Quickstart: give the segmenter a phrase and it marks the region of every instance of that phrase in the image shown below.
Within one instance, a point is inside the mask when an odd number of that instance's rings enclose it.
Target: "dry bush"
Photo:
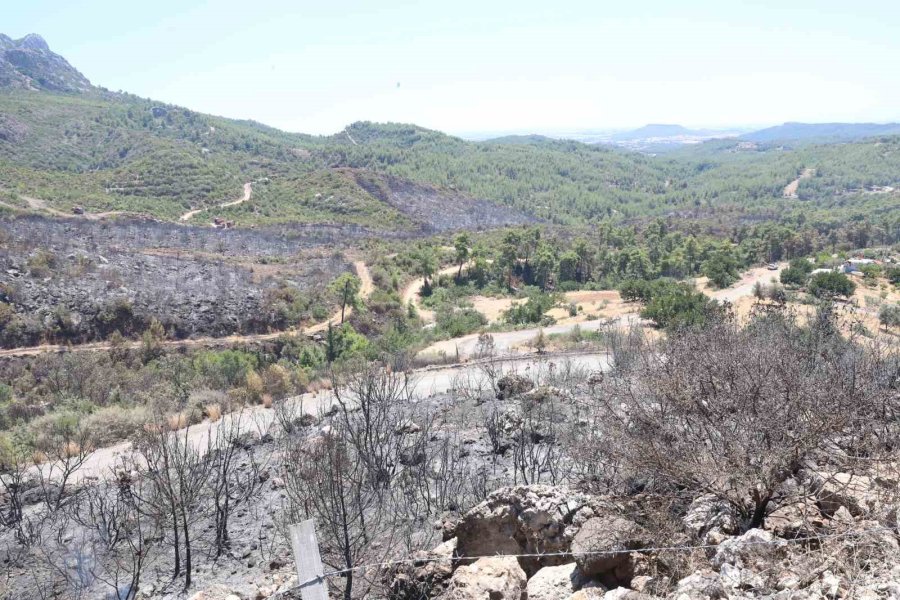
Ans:
[[[277,400],[283,399],[293,391],[292,379],[289,371],[283,366],[279,364],[272,364],[265,369],[262,374],[262,381],[265,389],[265,393]]]
[[[265,390],[264,382],[263,381],[259,374],[252,370],[249,370],[246,375],[243,389],[249,402],[254,403],[258,403]]]
[[[612,373],[595,399],[605,442],[593,452],[620,466],[625,481],[643,479],[643,485],[685,489],[697,494],[711,493],[728,502],[742,517],[745,527],[761,527],[772,508],[794,501],[781,484],[799,472],[813,455],[840,471],[845,449],[860,449],[884,416],[890,395],[882,357],[872,350],[845,341],[824,320],[804,329],[785,316],[771,315],[759,318],[743,329],[731,320],[721,320],[702,329],[683,331],[655,344],[645,342],[630,345],[626,367]]]

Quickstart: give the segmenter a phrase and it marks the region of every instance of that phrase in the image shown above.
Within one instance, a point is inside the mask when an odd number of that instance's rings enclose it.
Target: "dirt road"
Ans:
[[[166,340],[162,342],[162,347],[209,347],[224,346],[240,343],[249,343],[276,339],[283,335],[295,335],[299,333],[309,335],[326,330],[329,322],[335,324],[340,322],[340,311],[338,310],[325,321],[313,325],[298,331],[294,330],[280,331],[262,334],[235,335],[220,337],[201,337],[183,340]],[[32,356],[47,353],[58,353],[68,351],[107,351],[112,346],[107,342],[96,342],[71,346],[51,344],[29,347],[0,350],[0,357],[13,357]],[[354,270],[362,282],[360,294],[364,299],[371,294],[374,288],[371,274],[366,264],[362,261],[354,261]],[[141,342],[128,342],[125,347],[133,349],[141,347]],[[348,315],[352,309],[348,308]]]
[[[424,323],[433,323],[435,317],[434,312],[422,307],[420,291],[424,284],[424,278],[417,278],[408,284],[403,290],[401,294],[401,299],[404,306],[412,302],[417,311],[419,316]],[[438,271],[433,277],[457,273],[459,268],[458,265],[444,268]]]
[[[801,180],[810,178],[815,175],[815,169],[811,168],[804,168],[800,175],[786,186],[783,191],[783,197],[794,199],[798,198],[798,190]]]
[[[78,218],[90,220],[100,220],[115,216],[129,214],[125,211],[107,211],[96,213],[89,213],[85,212],[81,214],[62,211],[49,206],[44,200],[37,198],[20,194],[19,197],[26,202],[28,209],[47,213],[54,216],[66,218]],[[24,210],[22,207],[9,204],[5,202],[0,202],[1,205],[14,210]]]
[[[507,332],[492,332],[495,349],[502,354],[514,353],[536,338],[541,330],[546,335],[570,333],[577,327],[584,331],[596,331],[611,323],[626,325],[640,322],[636,305],[633,310],[626,306],[616,307],[614,315],[608,318],[589,320],[560,318],[560,324],[542,328],[537,327]],[[698,280],[698,288],[709,296],[721,302],[735,302],[744,297],[752,296],[754,287],[757,282],[768,284],[772,278],[778,279],[785,265],[780,264],[776,270],[760,267],[750,269],[731,287],[720,290],[709,289],[704,277]],[[479,334],[475,333],[457,338],[437,342],[422,350],[418,356],[423,359],[437,359],[443,357],[458,357],[461,361],[475,356]],[[602,292],[580,293],[602,295]],[[607,300],[613,300],[611,293]]]
[[[509,355],[515,352],[536,338],[542,330],[545,336],[570,333],[577,327],[582,331],[597,331],[611,323],[628,324],[641,321],[636,314],[629,314],[611,319],[600,319],[575,323],[560,324],[541,328],[533,328],[503,332],[491,332],[495,351],[503,355]],[[475,356],[477,349],[479,333],[475,333],[457,338],[437,342],[421,351],[417,356],[422,359],[435,359],[443,357],[453,358],[457,357],[461,360],[466,360]]]
[[[241,197],[235,200],[222,203],[217,205],[218,208],[225,208],[241,204],[250,200],[252,195],[252,182],[243,183],[243,193]],[[209,207],[203,208],[193,209],[186,212],[178,219],[183,222],[188,221],[198,214],[209,210]]]
[[[698,283],[698,288],[712,298],[722,302],[729,302],[734,303],[743,297],[752,296],[754,287],[756,283],[765,284],[769,284],[773,278],[777,281],[780,280],[781,271],[787,266],[784,264],[778,264],[776,270],[770,270],[766,267],[759,267],[751,269],[744,274],[739,281],[728,288],[717,290],[711,290],[707,288],[705,282]]]
[[[430,367],[410,372],[408,384],[410,393],[418,397],[441,394],[464,385],[479,385],[490,388],[480,361],[466,364],[444,367]],[[264,434],[275,424],[275,411],[260,405],[254,405],[237,412],[224,415],[219,422],[206,421],[181,429],[179,433],[187,437],[191,444],[202,452],[210,440],[214,441],[221,425],[226,427],[233,424],[242,432]],[[609,369],[609,363],[607,353],[577,353],[536,356],[521,356],[509,359],[500,359],[492,363],[500,373],[519,372],[535,372],[550,368],[566,366],[591,371]],[[112,446],[98,449],[91,453],[70,480],[74,485],[81,481],[112,477],[123,459],[133,455],[133,446],[129,440]],[[326,390],[297,396],[288,400],[290,413],[317,415],[331,407],[335,400],[333,392]]]

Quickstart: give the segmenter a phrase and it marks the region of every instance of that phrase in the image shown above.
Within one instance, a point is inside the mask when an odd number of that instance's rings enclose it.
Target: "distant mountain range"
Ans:
[[[900,134],[900,123],[888,123],[884,124],[870,123],[809,123],[789,122],[780,125],[744,134],[741,138],[748,141],[764,143],[787,141],[803,141],[818,142],[841,141],[853,141],[876,136]]]

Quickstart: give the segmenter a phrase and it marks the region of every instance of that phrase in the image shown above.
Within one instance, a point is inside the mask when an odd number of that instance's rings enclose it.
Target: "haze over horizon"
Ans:
[[[671,6],[659,0],[638,5],[604,7],[584,1],[548,6],[532,2],[460,3],[452,9],[396,0],[374,7],[357,0],[322,5],[278,0],[247,6],[234,0],[222,2],[162,0],[150,11],[105,0],[71,3],[58,0],[36,0],[5,16],[4,32],[15,38],[36,32],[95,84],[227,117],[252,119],[287,130],[309,133],[333,133],[359,120],[407,122],[456,134],[479,132],[543,132],[631,128],[654,122],[718,128],[765,126],[788,121],[900,121],[894,98],[900,96],[900,80],[890,76],[900,54],[900,39],[893,32],[900,8],[889,2],[794,2],[790,8],[775,2],[733,4],[696,1]]]

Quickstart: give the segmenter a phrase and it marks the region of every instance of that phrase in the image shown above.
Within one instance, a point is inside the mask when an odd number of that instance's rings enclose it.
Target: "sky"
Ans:
[[[95,84],[223,116],[252,119],[290,131],[329,134],[359,120],[406,122],[457,134],[480,132],[551,132],[633,128],[650,122],[721,128],[775,124],[787,121],[900,121],[900,34],[900,1],[758,0],[630,0],[541,1],[457,0],[450,2],[394,0],[155,0],[149,3],[114,0],[0,0],[4,5],[0,31],[15,38],[36,32]]]

